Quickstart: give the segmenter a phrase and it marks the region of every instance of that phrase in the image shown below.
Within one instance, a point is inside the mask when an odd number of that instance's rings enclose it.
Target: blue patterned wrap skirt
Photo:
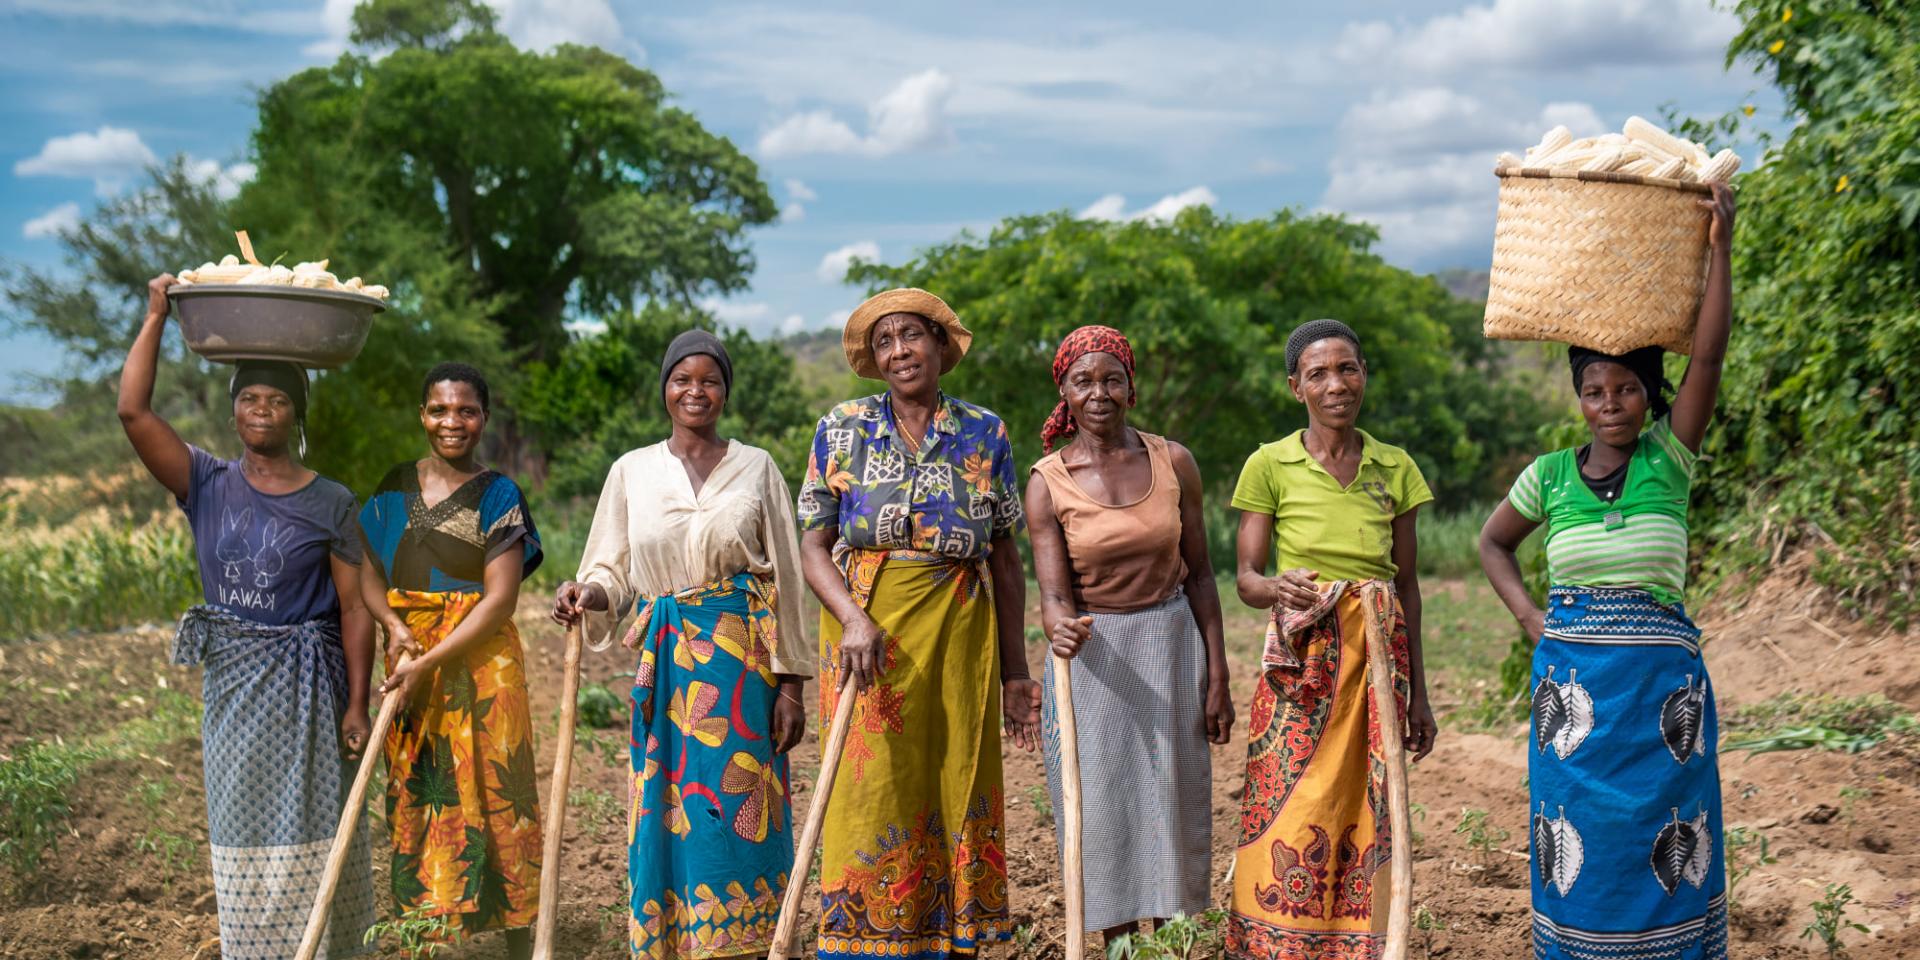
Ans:
[[[1700,633],[1680,606],[1667,606],[1639,590],[1555,586],[1549,594],[1543,635],[1535,649],[1529,755],[1533,954],[1541,960],[1725,960],[1727,944],[1727,910],[1722,850],[1721,796],[1717,765],[1718,728],[1713,693],[1700,652]]]
[[[340,756],[339,723],[347,705],[347,677],[338,621],[322,619],[289,626],[264,625],[204,604],[190,609],[182,619],[170,653],[174,664],[203,666],[203,763],[222,958],[288,958],[296,953],[314,902],[353,775]],[[320,957],[340,958],[368,952],[361,938],[373,920],[373,888],[365,825],[357,830],[334,899]]]

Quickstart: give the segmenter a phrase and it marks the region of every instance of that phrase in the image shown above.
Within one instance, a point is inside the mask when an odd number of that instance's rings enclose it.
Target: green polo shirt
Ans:
[[[1235,509],[1272,516],[1277,570],[1305,568],[1317,571],[1322,582],[1346,579],[1392,579],[1398,571],[1392,557],[1392,520],[1434,499],[1415,461],[1403,449],[1377,441],[1362,430],[1363,449],[1360,468],[1353,483],[1344,487],[1304,448],[1304,430],[1260,447],[1247,459],[1231,502]]]

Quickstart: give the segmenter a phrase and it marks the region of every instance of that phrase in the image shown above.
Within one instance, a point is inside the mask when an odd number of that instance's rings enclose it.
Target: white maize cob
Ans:
[[[1730,149],[1726,149],[1713,157],[1699,172],[1699,179],[1704,182],[1725,182],[1740,168],[1740,158]]]

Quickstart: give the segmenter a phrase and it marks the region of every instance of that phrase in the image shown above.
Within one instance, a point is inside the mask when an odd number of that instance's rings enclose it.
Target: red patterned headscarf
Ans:
[[[1103,325],[1087,325],[1074,330],[1060,343],[1052,364],[1052,374],[1057,386],[1062,384],[1069,370],[1081,357],[1093,353],[1107,353],[1119,360],[1129,377],[1129,407],[1136,402],[1134,355],[1130,343],[1120,331]],[[1043,451],[1049,453],[1061,438],[1070,438],[1079,430],[1064,398],[1048,418],[1042,428]]]

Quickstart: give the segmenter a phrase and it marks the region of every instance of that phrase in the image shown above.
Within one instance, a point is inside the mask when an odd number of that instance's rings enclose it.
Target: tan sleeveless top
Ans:
[[[1046,480],[1054,511],[1065,533],[1075,602],[1083,609],[1098,612],[1123,612],[1151,606],[1168,598],[1183,583],[1188,571],[1180,550],[1182,524],[1180,511],[1181,487],[1172,465],[1167,441],[1160,436],[1140,432],[1151,465],[1152,479],[1148,494],[1133,503],[1113,506],[1095,500],[1079,487],[1057,451],[1040,460],[1031,470]]]

